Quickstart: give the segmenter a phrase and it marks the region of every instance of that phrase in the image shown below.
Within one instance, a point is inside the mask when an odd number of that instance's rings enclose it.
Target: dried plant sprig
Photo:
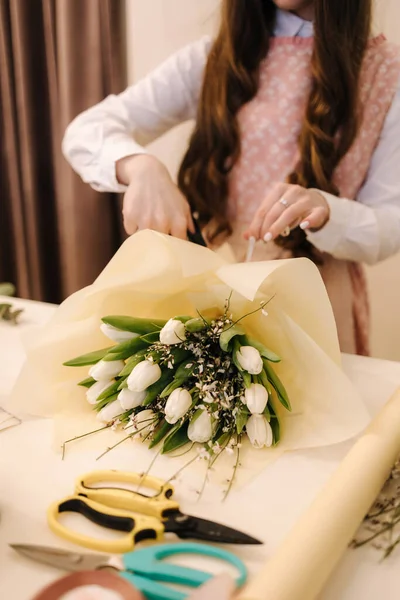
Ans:
[[[389,557],[400,544],[400,456],[395,465],[389,478],[376,501],[367,515],[356,537],[350,545],[354,548],[358,548],[366,545],[370,545],[381,552],[383,560]]]
[[[11,322],[13,324],[17,324],[20,316],[24,309],[14,309],[12,304],[8,302],[4,303],[0,303],[0,320]],[[10,297],[15,295],[15,286],[10,283],[0,283],[0,296]]]

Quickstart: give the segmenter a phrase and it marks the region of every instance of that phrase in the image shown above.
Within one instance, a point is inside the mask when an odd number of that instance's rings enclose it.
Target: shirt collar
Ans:
[[[313,23],[309,21],[304,20],[293,13],[279,9],[278,8],[274,33],[275,37],[312,37],[314,33],[313,28]]]

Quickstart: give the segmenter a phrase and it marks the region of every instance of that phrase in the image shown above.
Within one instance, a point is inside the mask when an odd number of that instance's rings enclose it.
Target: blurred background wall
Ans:
[[[214,30],[217,22],[219,0],[126,0],[127,19],[126,24],[128,82],[132,83],[147,73],[174,51],[201,36]],[[368,277],[371,295],[373,327],[372,336],[373,355],[400,361],[400,255],[368,269]],[[153,143],[152,150],[170,169],[171,173],[175,174],[191,128],[191,124],[186,124]],[[388,38],[400,44],[400,0],[376,0],[376,28],[384,31]]]

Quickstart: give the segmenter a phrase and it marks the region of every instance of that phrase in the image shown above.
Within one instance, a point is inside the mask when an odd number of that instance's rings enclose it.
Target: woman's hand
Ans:
[[[200,587],[189,596],[188,600],[231,600],[233,599],[236,587],[233,579],[228,574],[223,574],[216,576]]]
[[[193,232],[194,228],[189,205],[184,197],[172,180],[165,166],[154,157],[144,154],[126,157],[116,162],[116,173],[118,180],[128,186],[123,202],[123,217],[125,230],[130,235],[141,229],[150,229],[187,240],[187,230]]]
[[[257,240],[263,240],[267,242],[275,239],[281,234],[287,235],[289,230],[299,226],[303,229],[319,230],[327,223],[330,217],[330,209],[325,197],[317,190],[304,188],[300,186],[283,183],[278,183],[271,191],[259,207],[249,227],[244,234],[246,239],[253,237]]]

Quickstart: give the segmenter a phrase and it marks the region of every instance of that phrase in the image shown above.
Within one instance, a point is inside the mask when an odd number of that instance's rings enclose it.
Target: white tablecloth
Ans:
[[[0,433],[0,599],[28,600],[43,586],[58,577],[61,573],[18,556],[8,547],[9,543],[32,543],[75,548],[51,534],[46,523],[46,509],[51,502],[70,494],[76,476],[96,468],[114,468],[130,470],[142,470],[143,464],[136,450],[138,445],[126,444],[96,463],[97,449],[71,450],[64,461],[52,448],[52,423],[42,419],[36,419]],[[196,494],[186,477],[175,486],[183,511],[220,521],[262,538],[266,544],[257,547],[237,548],[236,552],[244,559],[251,572],[257,571],[315,496],[351,446],[351,442],[317,450],[297,452],[284,456],[268,468],[257,478],[241,489],[233,491],[224,503],[216,502],[212,494],[206,493],[200,501],[195,500]],[[357,550],[349,550],[322,595],[320,600],[398,600],[400,596],[400,560],[399,551],[383,563],[379,563],[380,555],[370,547]],[[374,414],[400,384],[400,364],[372,359],[344,356],[344,368],[363,395],[370,412]],[[25,310],[21,325],[16,328],[7,323],[0,323],[0,403],[10,391],[23,361],[23,351],[19,336],[32,325],[43,322],[52,314],[53,306],[37,303],[16,300]],[[154,474],[161,475],[162,463],[156,464]]]

